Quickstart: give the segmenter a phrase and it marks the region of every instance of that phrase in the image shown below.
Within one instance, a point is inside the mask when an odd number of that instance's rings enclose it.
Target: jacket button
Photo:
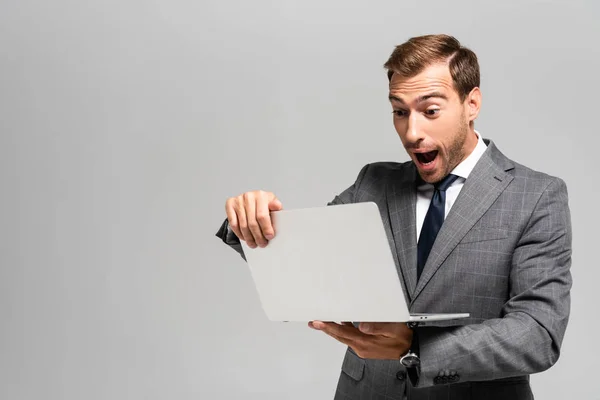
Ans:
[[[401,381],[404,381],[406,378],[406,373],[403,371],[398,371],[396,375],[396,378]]]

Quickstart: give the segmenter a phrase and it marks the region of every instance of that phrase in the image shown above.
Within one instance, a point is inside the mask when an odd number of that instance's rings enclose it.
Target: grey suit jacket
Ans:
[[[353,185],[334,198],[328,205],[373,201],[378,205],[395,259],[399,277],[412,313],[440,313],[469,312],[469,319],[431,323],[416,328],[422,371],[418,382],[408,383],[406,372],[396,360],[361,359],[349,347],[343,360],[335,399],[455,399],[533,399],[529,384],[529,374],[545,370],[554,364],[558,358],[570,311],[571,227],[566,185],[561,179],[531,170],[506,158],[489,139],[484,139],[488,147],[469,176],[442,226],[419,281],[417,281],[416,194],[417,170],[412,162],[402,163],[383,162],[364,165]],[[239,241],[228,229],[225,221],[217,235],[244,256]]]

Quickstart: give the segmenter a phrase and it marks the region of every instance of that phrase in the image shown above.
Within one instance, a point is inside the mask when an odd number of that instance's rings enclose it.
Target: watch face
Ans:
[[[405,356],[401,359],[401,363],[406,367],[409,368],[416,367],[420,365],[420,361],[419,357],[415,354],[414,353],[410,353]]]

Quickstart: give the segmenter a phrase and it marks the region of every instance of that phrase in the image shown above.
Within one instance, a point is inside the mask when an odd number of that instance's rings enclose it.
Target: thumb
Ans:
[[[270,211],[279,211],[283,209],[283,206],[280,200],[275,197],[270,201],[268,206]]]

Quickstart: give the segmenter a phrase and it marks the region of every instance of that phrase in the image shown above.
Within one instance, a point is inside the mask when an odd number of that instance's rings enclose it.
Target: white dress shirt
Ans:
[[[450,173],[459,176],[446,191],[445,213],[444,218],[445,218],[456,200],[466,180],[480,158],[485,151],[487,147],[479,133],[475,131],[478,137],[478,141],[476,146],[469,156],[454,168]],[[421,229],[433,195],[434,187],[430,184],[422,184],[417,189],[416,219],[417,241],[420,236]]]

